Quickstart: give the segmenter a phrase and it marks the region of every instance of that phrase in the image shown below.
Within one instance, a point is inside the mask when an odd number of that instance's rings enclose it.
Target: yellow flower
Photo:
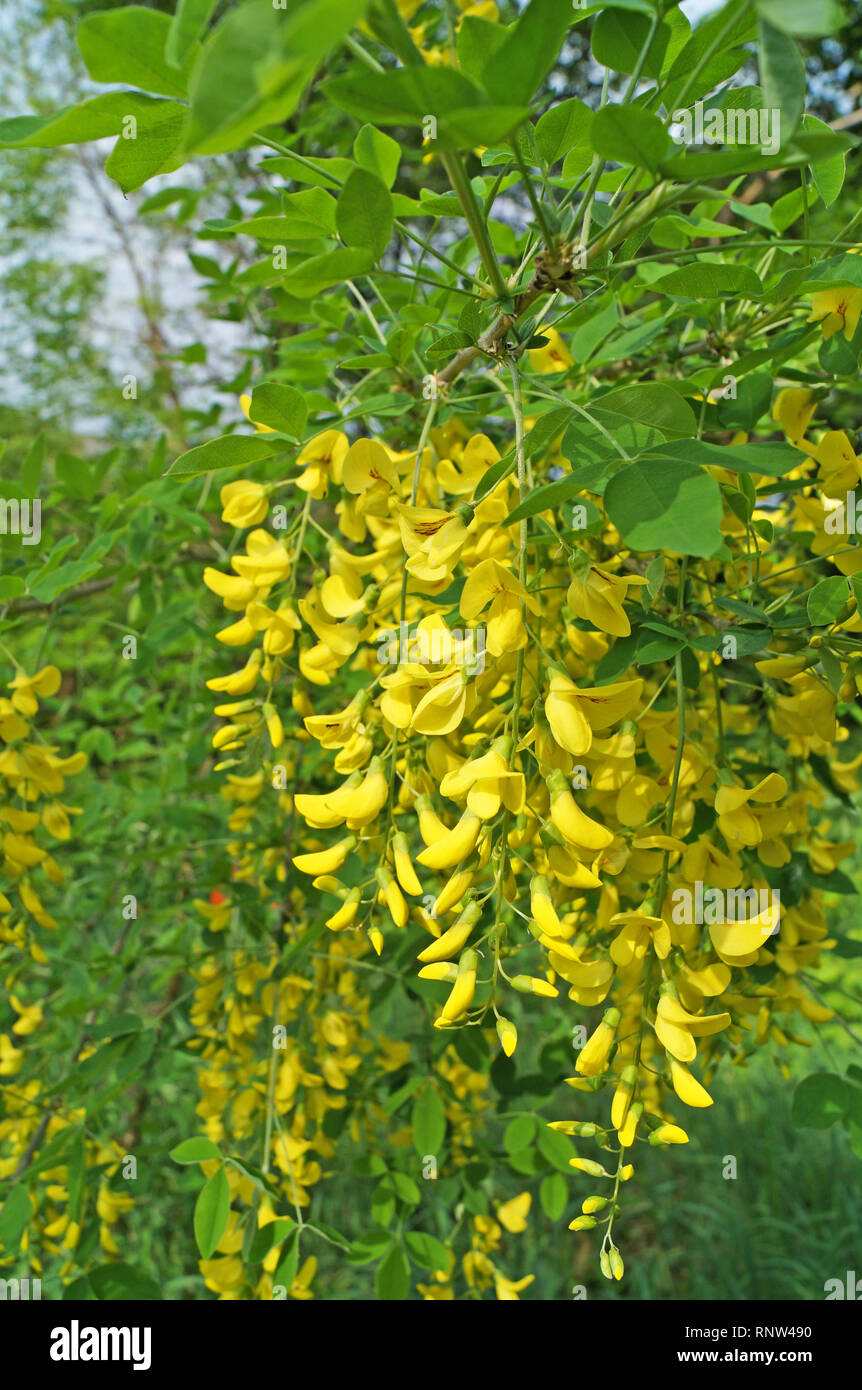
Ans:
[[[483,820],[493,819],[503,804],[514,815],[518,815],[524,808],[526,796],[525,774],[510,767],[508,760],[512,740],[496,740],[490,751],[481,758],[467,761],[457,770],[446,775],[441,781],[440,790],[443,795],[461,801],[465,796],[468,809]]]
[[[283,543],[279,541],[274,541],[270,533],[263,529],[254,529],[246,538],[246,555],[236,555],[231,560],[231,565],[240,577],[252,581],[258,589],[270,587],[286,578],[290,571],[291,564],[290,557]]]
[[[43,1012],[41,1004],[23,1005],[15,994],[9,993],[9,1001],[19,1017],[12,1026],[12,1031],[20,1036],[25,1036],[33,1033],[42,1020]]]
[[[398,472],[387,451],[377,440],[360,439],[350,446],[345,455],[343,465],[343,483],[347,490],[354,494],[370,493],[385,498],[389,491],[398,487]]]
[[[261,522],[266,515],[268,507],[267,491],[261,484],[247,480],[241,480],[224,485],[219,492],[222,505],[222,521],[239,529],[256,525]]]
[[[317,1258],[311,1255],[303,1264],[293,1280],[289,1292],[291,1298],[302,1301],[311,1300],[314,1296],[310,1286],[317,1270]]]
[[[494,1277],[495,1291],[498,1301],[518,1301],[518,1294],[532,1283],[536,1277],[532,1274],[517,1281],[512,1281],[495,1270]]]
[[[697,1054],[695,1036],[704,1036],[720,1031],[730,1025],[731,1017],[729,1013],[696,1016],[684,1009],[680,1003],[668,994],[663,994],[659,1001],[656,1014],[655,1029],[657,1037],[670,1056],[683,1063],[688,1063],[694,1060]]]
[[[618,1009],[612,1008],[605,1011],[602,1021],[578,1054],[575,1066],[576,1071],[583,1076],[599,1076],[607,1070],[609,1056],[614,1044],[621,1016]]]
[[[7,684],[13,691],[11,703],[21,714],[31,717],[38,712],[38,702],[35,696],[48,697],[53,696],[59,688],[61,681],[61,674],[58,668],[49,664],[32,676],[28,676],[22,672],[16,675],[12,681]]]
[[[530,1192],[524,1191],[497,1209],[497,1219],[510,1233],[519,1233],[527,1228],[527,1217],[531,1207],[532,1197]]]
[[[615,636],[629,636],[632,629],[623,605],[628,595],[628,587],[646,584],[646,578],[635,575],[617,575],[592,564],[583,576],[577,576],[572,579],[567,594],[567,603],[575,616],[590,622],[599,630]]]
[[[708,1107],[713,1104],[712,1098],[706,1090],[682,1063],[672,1058],[671,1063],[671,1075],[673,1087],[678,1097],[687,1105],[698,1108]]]
[[[461,1018],[470,1006],[474,997],[479,958],[475,950],[469,949],[462,955],[459,961],[452,989],[443,1007],[441,1016],[434,1026],[446,1024]]]
[[[756,816],[749,808],[748,802],[774,802],[783,797],[787,790],[786,782],[780,774],[770,773],[751,789],[723,784],[716,790],[715,807],[720,831],[730,846],[754,846],[760,843],[763,837],[761,826]]]
[[[453,457],[441,457],[436,472],[437,481],[443,490],[451,494],[472,496],[487,469],[500,460],[500,453],[484,433],[472,437],[456,456],[453,450]]]
[[[612,960],[622,968],[628,967],[636,960],[643,960],[651,943],[660,959],[664,959],[669,955],[672,943],[669,925],[660,917],[656,917],[637,910],[618,913],[611,918],[611,925],[624,924],[611,945],[610,952]]]
[[[529,350],[528,355],[531,368],[539,374],[545,374],[563,371],[573,364],[574,360],[563,339],[555,328],[542,326],[537,330],[537,334],[547,337],[549,341],[541,347]]]
[[[555,741],[563,749],[576,756],[581,756],[589,752],[593,741],[593,730],[606,728],[629,714],[637,704],[643,688],[643,680],[638,678],[592,688],[579,688],[566,674],[554,673],[551,679],[545,710]]]
[[[24,1060],[24,1050],[15,1048],[7,1034],[0,1034],[0,1076],[14,1076],[19,1072]]]
[[[349,445],[347,437],[343,432],[333,429],[327,429],[303,446],[296,460],[297,466],[304,470],[297,482],[298,487],[317,499],[327,496],[329,479],[338,485],[342,480],[342,469]]]
[[[436,585],[448,581],[467,537],[467,527],[471,514],[468,508],[451,513],[434,508],[398,505],[398,514],[402,541],[407,557],[407,571],[420,581]]]
[[[109,1225],[115,1223],[119,1218],[121,1214],[133,1208],[136,1201],[132,1195],[113,1191],[103,1185],[99,1190],[96,1204],[97,1212],[101,1220]]]
[[[818,403],[809,388],[785,388],[778,393],[773,408],[773,417],[784,430],[790,443],[796,445],[800,444]]]
[[[808,322],[822,321],[821,325],[823,337],[827,340],[837,332],[842,330],[847,341],[853,339],[862,311],[862,288],[847,286],[818,291],[813,294],[812,309]]]
[[[527,635],[522,619],[522,610],[527,609],[534,613],[538,611],[538,605],[514,574],[495,559],[489,559],[480,563],[468,577],[461,595],[460,608],[462,616],[468,622],[476,619],[487,610],[487,649],[494,656],[500,657],[504,652],[516,651],[526,645]]]

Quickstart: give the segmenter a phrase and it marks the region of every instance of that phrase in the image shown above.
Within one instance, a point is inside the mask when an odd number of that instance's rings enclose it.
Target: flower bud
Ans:
[[[504,1053],[507,1057],[511,1057],[515,1052],[518,1038],[517,1029],[511,1021],[501,1016],[497,1019],[496,1032]]]

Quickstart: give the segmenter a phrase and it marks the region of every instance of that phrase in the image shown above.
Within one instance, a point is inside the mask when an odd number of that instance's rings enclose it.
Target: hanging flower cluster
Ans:
[[[227,722],[212,740],[231,768],[245,757],[256,770],[227,774],[233,829],[243,829],[269,778],[256,765],[264,728],[274,756],[291,705],[303,762],[290,765],[290,865],[321,896],[331,937],[325,971],[368,946],[384,960],[408,933],[417,977],[439,986],[435,1030],[492,1029],[506,1058],[519,1046],[512,997],[533,994],[568,1012],[578,1048],[571,1088],[608,1093],[606,1121],[560,1118],[551,1128],[599,1146],[600,1157],[572,1154],[571,1166],[610,1185],[586,1198],[572,1229],[603,1228],[601,1268],[610,1279],[624,1273],[613,1227],[641,1142],[660,1147],[688,1142],[683,1113],[713,1104],[708,1086],[719,1064],[742,1066],[758,1044],[805,1044],[796,1023],[831,1018],[807,983],[829,941],[818,883],[852,849],[830,835],[821,769],[841,788],[855,788],[858,762],[841,762],[837,704],[856,697],[855,598],[825,634],[773,631],[752,662],[723,660],[723,643],[745,631],[712,602],[716,591],[737,591],[754,568],[778,608],[799,593],[799,570],[785,572],[767,552],[775,528],[806,519],[862,477],[846,436],[835,431],[809,443],[810,392],[780,394],[774,413],[801,454],[793,488],[768,511],[736,505],[723,468],[725,556],[715,560],[677,560],[674,573],[657,582],[645,556],[629,551],[605,516],[583,530],[562,530],[554,509],[538,514],[536,530],[506,522],[533,482],[521,419],[514,442],[467,433],[454,414],[434,428],[432,408],[416,450],[327,428],[298,452],[295,482],[306,501],[286,538],[266,529],[266,488],[247,480],[223,489],[224,521],[251,529],[229,575],[207,571],[206,582],[238,616],[219,639],[251,650],[241,670],[208,684],[240,700],[215,710]],[[325,565],[296,599],[299,549],[309,521],[330,532]],[[657,657],[639,660],[629,642],[634,615],[648,620]],[[285,1060],[306,1114],[321,1080]],[[296,1002],[317,996],[321,983],[316,967],[291,985]],[[843,574],[856,573],[861,552],[852,546],[833,560]],[[820,664],[825,645],[834,664],[836,690]],[[818,527],[811,552],[830,552]],[[487,1258],[479,1241],[474,1274]]]

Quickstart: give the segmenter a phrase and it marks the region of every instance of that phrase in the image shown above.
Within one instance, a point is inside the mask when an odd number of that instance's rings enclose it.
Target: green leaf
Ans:
[[[382,1104],[383,1113],[390,1117],[395,1114],[401,1106],[423,1083],[422,1075],[415,1075],[389,1096]]]
[[[573,1155],[572,1141],[566,1136],[549,1128],[544,1124],[540,1124],[538,1131],[538,1149],[545,1161],[560,1172],[570,1176],[572,1172],[569,1161]]]
[[[430,1084],[415,1099],[412,1110],[412,1125],[414,1146],[419,1157],[438,1156],[443,1145],[446,1131],[446,1116],[442,1100],[437,1092]]]
[[[665,575],[666,563],[664,556],[658,554],[649,563],[645,571],[645,576],[647,580],[647,591],[650,598],[654,599],[662,587]]]
[[[49,116],[19,116],[0,121],[0,148],[53,148],[66,144],[85,143],[110,136],[120,136],[125,129],[133,129],[130,118],[136,123],[138,135],[184,113],[185,109],[180,103],[147,96],[134,92],[110,92],[72,106],[65,107]]]
[[[804,292],[847,285],[857,288],[862,288],[862,256],[847,253],[829,258],[813,266],[809,272],[804,283]]]
[[[772,399],[772,377],[768,371],[750,373],[737,382],[735,399],[720,399],[717,404],[718,419],[723,427],[736,430],[741,429],[750,431],[768,410]]]
[[[374,1153],[365,1153],[354,1160],[353,1169],[362,1177],[381,1176],[387,1172],[387,1166],[381,1155]]]
[[[515,507],[505,519],[503,524],[508,526],[544,511],[558,506],[564,501],[586,489],[581,474],[590,471],[589,466],[584,470],[579,470],[563,478],[533,489],[526,498]]]
[[[655,12],[655,7],[651,0],[596,0],[593,4],[582,5],[579,0],[578,4],[574,6],[575,11],[573,22],[578,23],[584,18],[603,10],[612,9],[635,11],[652,18]]]
[[[846,157],[843,151],[831,157],[811,164],[811,172],[815,186],[825,206],[831,206],[840,193],[844,183],[846,168]],[[817,118],[806,113],[802,121],[803,131],[828,131],[829,127]]]
[[[545,1176],[540,1184],[539,1195],[540,1201],[543,1211],[549,1220],[557,1222],[562,1216],[568,1200],[568,1191],[566,1182],[561,1172],[555,1172]]]
[[[651,457],[669,458],[709,466],[722,467],[735,472],[749,472],[768,477],[780,477],[798,466],[800,457],[799,450],[784,442],[773,442],[733,445],[716,445],[693,439],[673,441],[649,452]]]
[[[652,290],[680,298],[722,299],[735,295],[758,297],[763,294],[763,285],[754,271],[743,265],[733,265],[702,261],[695,261],[663,276],[650,286]]]
[[[308,410],[304,397],[296,388],[280,383],[264,383],[253,389],[249,415],[252,421],[288,435],[296,439],[301,439],[307,418]]]
[[[764,107],[781,113],[781,145],[786,145],[799,124],[805,104],[806,81],[804,64],[796,41],[764,19],[760,20],[758,52]]]
[[[397,175],[401,154],[401,148],[397,142],[370,124],[366,124],[359,131],[353,144],[353,153],[358,165],[381,179],[387,189],[391,189]]]
[[[425,350],[425,357],[430,362],[439,360],[444,361],[462,348],[471,345],[472,340],[469,334],[460,330],[445,334],[442,338],[437,340]]]
[[[333,1245],[346,1252],[350,1249],[350,1243],[347,1237],[330,1225],[317,1220],[313,1222],[307,1221],[305,1225],[307,1229],[321,1233]]]
[[[338,106],[361,119],[389,124],[420,124],[427,115],[435,116],[439,123],[447,109],[488,105],[478,86],[450,67],[422,67],[396,70],[382,74],[363,72],[357,76],[332,78],[323,83],[324,94]]]
[[[181,67],[172,67],[165,56],[166,43],[172,26],[170,17],[152,9],[133,5],[118,9],[99,11],[85,16],[78,25],[75,37],[90,78],[103,83],[120,83],[150,92],[173,97],[185,97],[189,75],[198,48],[192,44]]]
[[[55,462],[55,472],[65,491],[73,496],[88,501],[94,497],[98,482],[91,469],[85,460],[69,453],[62,452],[57,455]]]
[[[214,1159],[220,1160],[222,1157],[220,1148],[207,1138],[196,1136],[182,1142],[169,1152],[169,1157],[178,1164],[186,1164],[197,1163]]]
[[[206,30],[207,26],[219,0],[178,0],[176,12],[171,22],[165,46],[165,59],[173,67],[179,67]]]
[[[578,98],[571,98],[552,107],[541,117],[535,127],[534,136],[537,149],[549,167],[576,148],[591,156],[592,151],[591,130],[594,112]]]
[[[616,71],[629,74],[633,72],[647,43],[653,21],[642,13],[634,13],[608,8],[600,12],[593,25],[591,39],[592,53],[597,63]],[[649,44],[641,70],[643,75],[655,78],[660,77],[664,57],[671,35],[668,25],[662,21],[657,27]],[[627,107],[628,114],[631,120],[631,107]]]
[[[263,243],[289,242],[315,240],[334,235],[336,228],[336,200],[321,187],[312,187],[293,194],[284,195],[282,199],[282,215],[263,215],[245,220],[211,219],[204,223],[203,228],[208,235],[219,235],[239,233],[248,235]]]
[[[91,577],[99,568],[98,563],[93,564],[83,561],[74,561],[60,566],[46,573],[42,572],[36,579],[28,583],[29,593],[42,602],[51,602],[62,593]]]
[[[269,1252],[284,1241],[291,1233],[298,1230],[296,1222],[289,1218],[280,1218],[258,1228],[255,1233],[248,1252],[248,1259],[251,1264],[261,1263]]]
[[[590,419],[577,415],[573,417],[564,434],[561,450],[564,457],[579,464],[590,462],[606,464],[608,474],[622,462],[650,449],[660,452],[666,447],[663,434],[657,429],[609,409],[605,410],[601,402],[590,409]],[[601,492],[602,484],[593,490]]]
[[[9,1192],[4,1202],[0,1216],[0,1244],[7,1255],[16,1255],[22,1238],[34,1210],[25,1184],[18,1183]]]
[[[519,1116],[511,1121],[505,1130],[503,1142],[505,1149],[510,1153],[522,1151],[530,1146],[536,1136],[536,1120],[530,1116]]]
[[[685,100],[689,102],[713,90],[733,74],[750,55],[738,45],[752,41],[756,34],[756,18],[747,4],[737,4],[735,17],[732,5],[722,5],[700,23],[674,54],[664,76],[666,85],[662,95],[667,110],[672,111],[679,106],[681,95],[685,90]]]
[[[310,258],[284,275],[280,282],[285,291],[301,299],[313,298],[336,285],[341,285],[344,281],[364,274],[373,268],[374,256],[370,251],[362,248],[341,247]]]
[[[658,637],[644,629],[640,634],[636,649],[636,664],[640,666],[669,660],[686,646],[685,640],[678,636],[664,637]]]
[[[459,70],[470,79],[480,84],[483,70],[495,52],[505,43],[507,36],[507,26],[467,13],[462,19],[457,31],[456,44]]]
[[[684,399],[667,384],[656,382],[646,382],[616,388],[594,401],[604,410],[610,410],[647,425],[653,426],[667,436],[681,436],[689,437],[694,434],[697,424],[693,411]]]
[[[224,435],[192,449],[178,457],[167,470],[165,476],[183,477],[194,477],[207,472],[257,463],[277,453],[284,451],[284,442],[270,441],[255,435]]]
[[[194,1230],[196,1242],[202,1258],[207,1260],[212,1257],[227,1228],[230,1212],[230,1188],[224,1167],[222,1165],[205,1184],[198,1197],[194,1212]]]
[[[842,577],[834,576],[820,581],[810,590],[807,600],[808,619],[812,626],[824,626],[835,622],[847,602],[849,595],[847,580]]]
[[[718,483],[695,464],[667,459],[647,459],[636,461],[618,471],[610,480],[605,490],[604,499],[607,514],[627,544],[636,550],[651,550],[706,557],[714,554],[723,543],[719,527],[722,517],[722,503]]]
[[[804,37],[819,37],[836,33],[844,23],[841,7],[836,0],[756,0],[757,9],[762,18],[784,33]]]
[[[437,121],[437,134],[432,143],[435,149],[468,148],[478,143],[491,145],[500,141],[529,114],[528,108],[513,105],[489,106],[481,90],[461,74],[447,67],[411,67],[383,74],[367,73],[329,79],[322,84],[323,93],[332,102],[360,120],[386,125],[422,126],[429,115]]]
[[[149,179],[160,174],[173,172],[184,164],[184,156],[181,151],[186,119],[185,109],[178,114],[167,114],[161,123],[143,131],[138,131],[135,138],[127,139],[121,135],[105,165],[105,170],[125,194],[138,189]]]
[[[388,1174],[386,1181],[400,1200],[411,1206],[417,1206],[421,1199],[421,1191],[416,1182],[407,1174],[397,1170],[394,1170]]]
[[[348,1254],[348,1263],[352,1265],[361,1265],[370,1263],[381,1258],[389,1248],[392,1242],[392,1235],[390,1230],[382,1228],[365,1231],[351,1244]]]
[[[795,1126],[823,1130],[830,1128],[835,1122],[843,1118],[847,1105],[847,1085],[840,1076],[828,1073],[816,1073],[803,1079],[796,1088],[793,1097],[791,1113],[792,1122]]]
[[[279,1262],[273,1275],[273,1288],[283,1287],[288,1293],[298,1270],[299,1258],[299,1243],[300,1229],[297,1225],[285,1235]]]
[[[670,151],[672,142],[667,129],[656,115],[640,109],[635,113],[630,106],[608,105],[596,112],[592,123],[590,135],[593,148],[601,157],[622,164],[656,170]]]
[[[191,109],[185,147],[188,152],[217,153],[238,149],[259,129],[284,120],[294,111],[305,88],[321,60],[363,16],[369,0],[308,0],[287,14],[274,8],[270,0],[254,0],[228,12],[204,42],[189,83]]]
[[[444,1272],[449,1269],[449,1254],[442,1242],[432,1235],[421,1232],[408,1232],[405,1237],[405,1243],[411,1256],[421,1267],[433,1272],[439,1271]]]
[[[339,194],[336,211],[336,228],[346,246],[370,250],[375,260],[379,260],[389,241],[393,223],[392,199],[386,184],[375,174],[364,168],[357,168],[350,175]]]
[[[502,104],[527,103],[540,87],[556,63],[566,34],[573,20],[572,9],[556,0],[531,0],[517,22],[507,30],[505,39],[491,56],[482,71],[482,85],[493,101]]]
[[[143,1020],[137,1015],[129,1011],[125,1011],[106,1019],[102,1022],[91,1025],[88,1031],[92,1039],[111,1038],[126,1036],[140,1031],[144,1026]],[[100,730],[101,734],[108,730]]]
[[[830,132],[832,139],[827,143],[821,132],[813,131],[807,135],[798,134],[791,144],[773,154],[760,155],[754,146],[736,145],[727,149],[671,157],[662,161],[661,172],[668,177],[684,180],[716,180],[742,173],[760,173],[779,168],[801,168],[815,159],[825,158],[851,146],[835,132]]]
[[[314,159],[314,167],[310,168],[293,157],[288,155],[267,157],[258,166],[265,175],[277,174],[298,183],[335,190],[348,176],[354,166],[353,160],[339,157],[320,157]]]
[[[89,1282],[99,1301],[156,1301],[162,1298],[161,1290],[157,1282],[135,1267],[120,1261],[112,1261],[88,1271]]]
[[[828,649],[824,647],[821,651],[819,665],[826,678],[829,685],[836,697],[839,695],[843,683],[844,673],[841,663],[835,655]]]
[[[407,1297],[410,1281],[410,1270],[407,1258],[402,1247],[397,1243],[392,1245],[378,1267],[375,1283],[377,1298],[386,1301],[403,1301]]]

